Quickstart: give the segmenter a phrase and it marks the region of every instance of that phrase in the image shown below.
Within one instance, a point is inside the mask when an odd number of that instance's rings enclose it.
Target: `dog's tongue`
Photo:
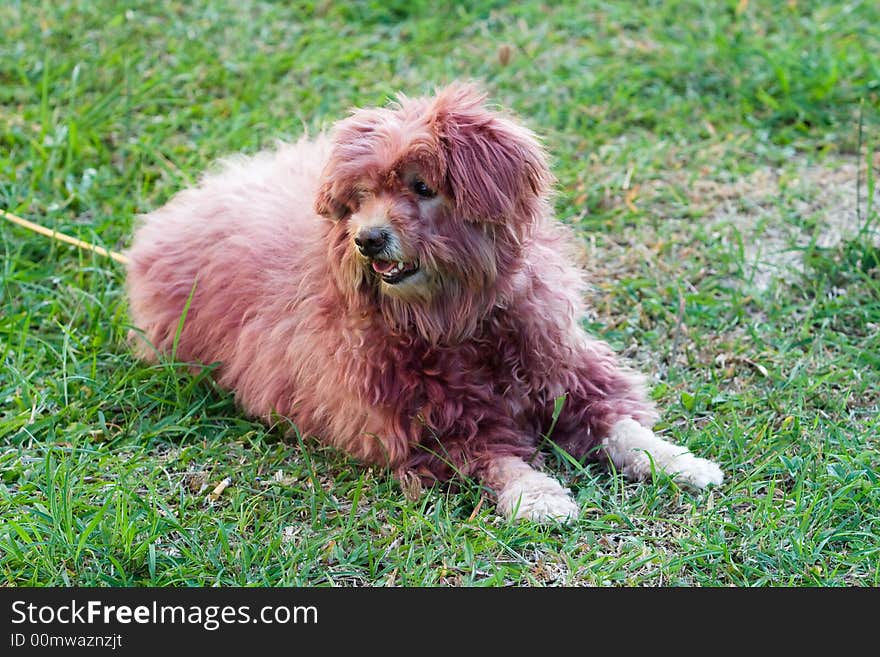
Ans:
[[[397,264],[392,261],[376,260],[372,260],[372,266],[375,271],[381,274],[389,271]]]

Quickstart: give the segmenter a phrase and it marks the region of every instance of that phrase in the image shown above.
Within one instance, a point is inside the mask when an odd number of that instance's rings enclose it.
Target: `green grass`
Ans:
[[[475,78],[545,138],[559,182],[556,210],[583,238],[595,286],[588,325],[652,376],[664,435],[720,462],[729,476],[722,487],[694,495],[665,478],[646,484],[628,484],[599,465],[558,464],[583,513],[571,528],[502,523],[475,483],[430,490],[413,503],[385,472],[360,468],[341,455],[248,421],[210,380],[136,362],[127,348],[123,271],[113,262],[0,223],[0,581],[12,585],[434,585],[880,585],[880,279],[873,194],[880,130],[880,8],[875,2],[579,3],[553,8],[537,2],[409,2],[288,3],[59,0],[0,3],[0,208],[116,250],[127,245],[135,214],[156,208],[221,155],[260,148],[329,125],[351,106],[381,103],[399,90],[416,95],[455,78]],[[753,259],[777,239],[792,259],[763,279]],[[828,221],[845,204],[851,231],[827,245]],[[205,495],[227,475],[234,482],[212,506]]]

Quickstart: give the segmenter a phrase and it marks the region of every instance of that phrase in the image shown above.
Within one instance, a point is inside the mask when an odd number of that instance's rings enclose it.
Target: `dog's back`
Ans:
[[[279,331],[296,332],[299,323],[309,322],[308,299],[317,297],[327,278],[325,224],[312,210],[312,201],[329,147],[325,137],[281,145],[278,150],[224,160],[218,171],[205,175],[197,187],[180,192],[163,207],[142,217],[130,249],[127,282],[132,322],[142,333],[133,338],[141,357],[154,361],[158,353],[171,353],[177,338],[177,361],[206,364],[221,361],[218,377],[234,389],[242,387],[239,379],[265,352],[266,343]],[[251,399],[248,409],[258,415],[263,404]]]

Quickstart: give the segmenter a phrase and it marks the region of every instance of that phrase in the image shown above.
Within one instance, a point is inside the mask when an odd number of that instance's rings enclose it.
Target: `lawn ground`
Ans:
[[[382,104],[399,90],[415,96],[456,78],[476,79],[545,139],[558,180],[557,211],[580,235],[594,286],[586,324],[649,375],[663,416],[657,431],[722,464],[728,479],[719,487],[696,495],[662,477],[648,484],[628,484],[602,466],[558,463],[582,510],[570,528],[504,523],[477,484],[432,489],[411,501],[385,472],[358,468],[345,457],[248,420],[206,377],[192,378],[169,365],[150,367],[135,361],[124,343],[128,325],[120,265],[0,222],[0,581],[8,585],[769,585],[880,586],[880,263],[877,176],[880,167],[880,8],[875,2],[464,3],[392,2],[333,3],[80,1],[0,2],[0,208],[109,248],[126,247],[136,214],[156,208],[223,154],[248,152],[327,127],[354,105]],[[226,476],[233,482],[212,505],[205,495]]]

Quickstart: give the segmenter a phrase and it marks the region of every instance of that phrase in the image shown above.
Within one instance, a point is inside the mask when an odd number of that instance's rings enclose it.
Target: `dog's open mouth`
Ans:
[[[407,263],[403,262],[377,259],[373,259],[371,262],[372,269],[379,274],[383,282],[390,284],[397,284],[416,273],[419,267],[417,262],[411,262]]]

